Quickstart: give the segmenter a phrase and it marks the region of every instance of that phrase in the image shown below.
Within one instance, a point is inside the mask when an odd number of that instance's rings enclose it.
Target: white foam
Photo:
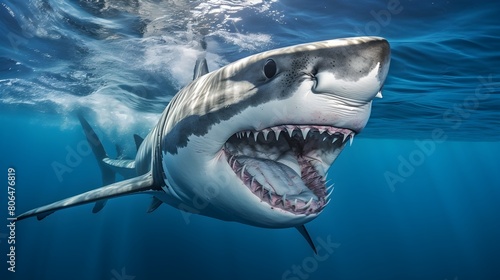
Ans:
[[[144,43],[146,46],[144,52],[144,67],[156,71],[160,71],[167,74],[178,89],[189,83],[192,79],[194,66],[198,57],[202,55],[201,48],[195,46],[195,43],[182,44],[178,44],[174,38],[166,36],[161,36],[162,40],[169,43],[156,43],[159,39],[153,38],[145,39]]]
[[[257,33],[252,33],[246,34],[229,32],[222,30],[213,33],[212,35],[216,35],[221,37],[225,42],[238,46],[242,50],[247,50],[256,51],[268,48],[271,44],[271,36],[267,34]]]
[[[7,105],[26,105],[34,107],[34,111],[39,111],[39,114],[53,114],[55,113],[63,119],[63,124],[57,123],[63,128],[70,128],[78,125],[75,112],[84,108],[87,116],[94,127],[98,127],[108,135],[109,139],[118,139],[123,136],[130,137],[131,134],[136,133],[145,136],[149,130],[155,125],[161,113],[139,112],[128,106],[113,95],[107,94],[105,88],[87,96],[79,97],[64,91],[45,88],[34,83],[16,79],[2,81],[3,86],[9,86],[13,93],[10,95],[5,95],[0,99],[0,103]],[[20,90],[29,87],[30,91],[23,96],[19,97]],[[40,120],[40,125],[53,125],[44,121],[44,116]]]

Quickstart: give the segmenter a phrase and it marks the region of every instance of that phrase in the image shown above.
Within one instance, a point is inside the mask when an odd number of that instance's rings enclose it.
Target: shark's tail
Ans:
[[[104,159],[108,158],[103,145],[95,132],[87,121],[83,116],[82,113],[78,113],[77,115],[84,132],[87,140],[90,146],[97,161],[99,167],[101,171],[103,185],[109,185],[115,182],[115,170],[111,169],[109,165],[105,163]],[[92,211],[94,213],[99,212],[106,204],[107,200],[103,199],[96,202]]]
[[[151,172],[126,180],[115,183],[115,172],[120,172],[121,169],[134,169],[132,161],[122,160],[113,160],[108,157],[101,142],[90,125],[80,112],[78,118],[88,141],[94,154],[101,172],[102,177],[103,187],[40,207],[28,211],[18,216],[15,220],[22,220],[26,218],[35,216],[40,220],[60,209],[66,208],[89,203],[95,203],[93,209],[93,213],[97,213],[105,206],[107,199],[127,195],[139,193],[147,193],[153,191],[161,190],[154,182]],[[151,212],[160,205],[154,201],[150,209]],[[142,140],[139,136],[135,136],[136,144],[139,145]]]

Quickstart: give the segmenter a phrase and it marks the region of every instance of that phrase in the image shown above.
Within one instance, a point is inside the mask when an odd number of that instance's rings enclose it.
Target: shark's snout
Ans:
[[[319,61],[312,74],[315,81],[312,91],[318,94],[327,94],[339,97],[368,102],[372,100],[380,91],[387,76],[390,62],[390,46],[386,39],[375,37],[370,37],[363,40],[357,39],[353,39],[346,45],[331,50],[331,55]]]

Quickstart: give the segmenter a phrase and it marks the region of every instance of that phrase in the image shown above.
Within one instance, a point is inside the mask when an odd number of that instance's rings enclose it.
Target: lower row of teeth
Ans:
[[[267,202],[272,206],[279,207],[285,210],[291,210],[297,212],[304,212],[305,214],[309,214],[317,212],[317,210],[323,209],[329,202],[323,204],[315,200],[311,197],[308,202],[300,199],[296,199],[292,200],[287,198],[285,193],[282,197],[271,190],[263,186],[251,175],[245,171],[246,167],[238,162],[235,156],[230,156],[228,162],[231,167],[243,182],[250,182],[249,189],[256,195]],[[302,207],[298,205],[303,204]]]

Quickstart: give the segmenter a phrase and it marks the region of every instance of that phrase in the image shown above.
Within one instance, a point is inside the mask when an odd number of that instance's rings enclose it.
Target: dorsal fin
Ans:
[[[101,171],[103,185],[107,185],[113,183],[115,180],[115,173],[108,166],[104,164],[103,159],[108,157],[104,149],[104,147],[97,135],[90,125],[86,120],[81,113],[78,113],[78,118],[83,129],[87,140],[92,150]]]
[[[124,151],[123,146],[122,148],[119,144],[115,144],[116,154],[116,158],[119,159],[124,159],[126,157]]]
[[[203,57],[197,59],[194,70],[193,79],[194,80],[208,73],[208,67],[206,59]]]
[[[304,225],[300,225],[302,226],[297,226],[296,228],[306,240],[310,246],[313,250],[315,254],[317,254],[317,250],[314,243],[309,234],[307,230]]]
[[[115,172],[102,161],[108,157],[106,153],[103,145],[97,135],[83,115],[80,111],[77,116],[82,127],[87,140],[90,145],[99,167],[101,171],[102,181],[103,185],[107,185],[112,184],[115,180]],[[98,200],[93,209],[93,214],[98,212],[106,205],[106,200]],[[41,219],[47,215],[38,215],[38,218]],[[121,153],[119,149],[116,145],[117,153]]]
[[[133,135],[136,147],[137,151],[138,150],[140,146],[144,140],[145,139],[140,136],[136,134],[135,134]]]

